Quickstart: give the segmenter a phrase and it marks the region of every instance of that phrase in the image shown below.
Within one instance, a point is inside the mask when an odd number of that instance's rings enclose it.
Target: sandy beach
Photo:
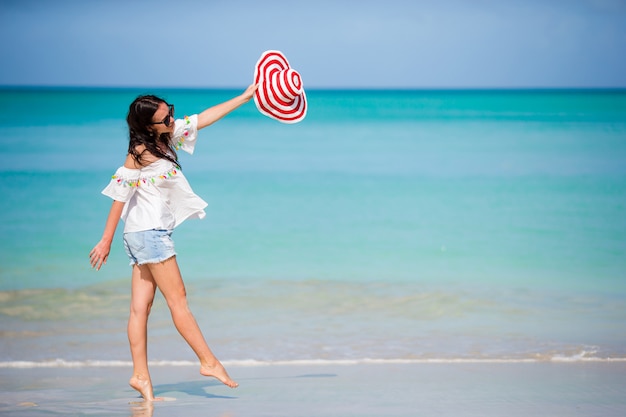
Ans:
[[[167,399],[163,402],[146,404],[125,384],[131,370],[125,367],[37,368],[5,368],[0,370],[2,389],[0,396],[0,412],[3,416],[84,415],[128,416],[361,416],[532,416],[622,416],[626,414],[626,362],[586,363],[538,363],[434,363],[398,364],[230,366],[230,374],[242,384],[234,391],[210,379],[201,379],[193,366],[158,366],[153,368],[154,393]]]

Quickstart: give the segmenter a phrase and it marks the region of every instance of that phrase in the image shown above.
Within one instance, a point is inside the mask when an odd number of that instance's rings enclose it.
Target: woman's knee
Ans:
[[[185,288],[174,292],[167,295],[166,300],[168,306],[170,310],[174,311],[175,310],[184,310],[188,309],[188,305]]]
[[[141,316],[146,316],[146,317],[150,314],[153,303],[153,300],[151,300],[147,302],[141,302],[135,301],[131,302],[130,310],[132,315]]]

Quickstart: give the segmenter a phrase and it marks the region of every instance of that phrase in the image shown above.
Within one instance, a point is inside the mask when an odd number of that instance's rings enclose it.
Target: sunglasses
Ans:
[[[168,114],[162,121],[158,122],[153,122],[151,123],[152,125],[157,124],[163,124],[167,127],[169,127],[172,120],[174,116],[174,105],[168,105],[169,109],[169,113]]]

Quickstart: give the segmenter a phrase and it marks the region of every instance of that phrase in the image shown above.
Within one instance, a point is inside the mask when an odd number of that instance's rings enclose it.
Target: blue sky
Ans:
[[[244,87],[252,81],[254,64],[264,50],[277,49],[285,53],[293,68],[300,71],[306,88],[439,88],[626,87],[626,0],[431,0],[327,1],[159,0],[0,0],[1,57],[0,85],[138,86],[143,87]]]

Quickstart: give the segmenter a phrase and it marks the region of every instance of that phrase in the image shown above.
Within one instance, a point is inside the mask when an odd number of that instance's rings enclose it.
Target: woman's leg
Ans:
[[[129,383],[133,388],[140,392],[144,399],[150,401],[155,400],[153,393],[153,389],[148,367],[147,350],[147,326],[148,318],[153,301],[156,289],[156,284],[148,267],[134,265],[132,270],[131,301],[130,312],[128,324],[128,336],[133,364],[133,375],[130,380]]]
[[[201,365],[200,374],[214,377],[233,389],[239,385],[231,379],[222,365],[209,348],[195,319],[188,307],[185,288],[175,256],[161,263],[147,265],[156,284],[166,300],[176,327],[179,332],[199,358]]]

